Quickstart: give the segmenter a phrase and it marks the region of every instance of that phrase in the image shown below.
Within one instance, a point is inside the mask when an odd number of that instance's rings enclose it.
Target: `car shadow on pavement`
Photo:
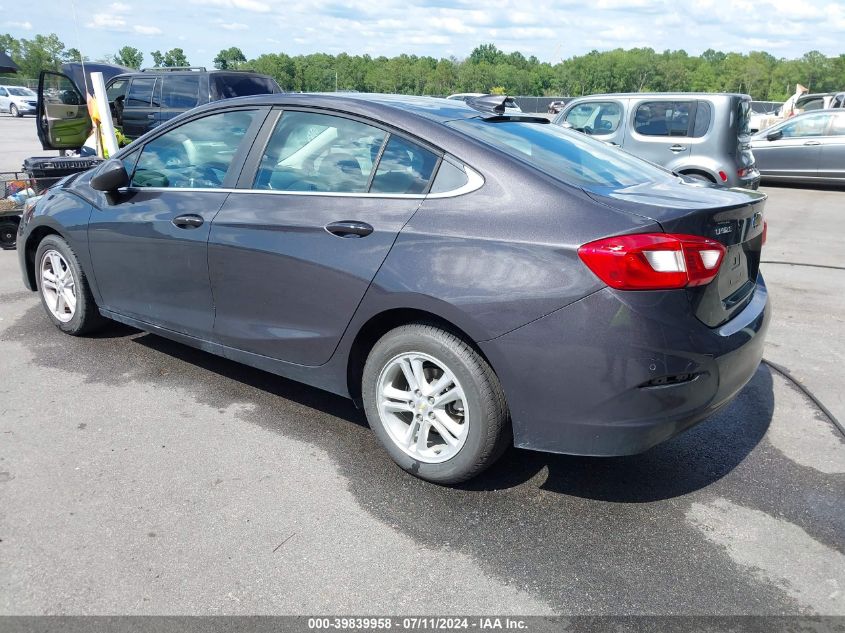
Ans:
[[[768,367],[762,365],[738,398],[721,411],[686,432],[639,455],[609,458],[583,457],[551,454],[511,448],[492,468],[457,488],[467,491],[496,491],[518,487],[547,472],[545,480],[539,487],[547,491],[587,499],[625,503],[643,503],[678,497],[708,486],[725,476],[740,464],[762,439],[771,423],[774,407],[772,377]],[[146,333],[132,341],[240,383],[297,403],[363,427],[368,426],[365,416],[348,399]]]

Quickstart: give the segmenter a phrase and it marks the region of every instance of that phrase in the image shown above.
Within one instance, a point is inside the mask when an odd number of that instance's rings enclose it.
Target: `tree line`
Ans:
[[[777,58],[767,52],[755,51],[747,54],[709,50],[697,56],[679,50],[658,52],[650,48],[640,48],[593,51],[552,64],[518,52],[507,53],[490,44],[481,44],[464,59],[401,54],[395,57],[319,53],[292,56],[282,52],[264,54],[249,60],[237,46],[221,50],[214,60],[215,68],[253,70],[274,77],[284,90],[304,92],[342,90],[430,95],[446,95],[457,92],[500,92],[514,95],[553,96],[574,96],[604,92],[675,91],[733,92],[749,93],[756,100],[783,101],[794,92],[795,84],[801,83],[813,92],[845,90],[845,54],[830,58],[815,50],[795,59]],[[66,48],[56,35],[36,35],[31,41],[0,34],[0,50],[4,50],[19,64],[22,76],[36,77],[41,69],[57,69],[61,63],[83,59],[76,48]],[[151,51],[150,56],[155,67],[189,66],[189,61],[181,47],[166,51]],[[144,61],[143,52],[126,45],[115,54],[99,59],[139,69]]]

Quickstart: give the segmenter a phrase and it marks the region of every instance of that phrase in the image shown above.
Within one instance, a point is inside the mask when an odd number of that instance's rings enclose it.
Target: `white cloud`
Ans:
[[[162,34],[162,30],[160,28],[153,26],[138,25],[134,25],[133,30],[137,33],[143,35],[158,35]]]
[[[265,13],[271,11],[271,6],[267,3],[256,0],[191,0],[192,3],[207,6],[209,5],[229,9],[241,10],[254,12]]]
[[[245,24],[241,23],[225,23],[220,25],[222,28],[227,30],[236,31],[248,30],[249,26]]]
[[[122,17],[105,13],[95,13],[93,17],[92,21],[86,24],[90,28],[108,30],[125,30],[126,26],[126,20]]]
[[[120,2],[115,2],[110,5],[108,10],[113,13],[129,13],[131,10],[131,6],[127,4]]]
[[[2,24],[5,26],[13,28],[17,28],[27,30],[32,30],[32,24],[28,21],[19,22],[17,21],[7,21]]]

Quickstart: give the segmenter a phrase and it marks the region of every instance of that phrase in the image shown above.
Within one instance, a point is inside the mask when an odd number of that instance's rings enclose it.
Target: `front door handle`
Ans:
[[[188,229],[198,228],[204,223],[204,219],[200,216],[195,214],[187,214],[185,215],[177,216],[172,220],[172,224],[179,228]]]
[[[821,145],[821,142],[816,140],[809,140],[811,141],[807,141],[803,144],[806,146],[814,146]]]
[[[152,120],[156,118],[156,114],[154,113],[149,113],[148,115],[147,113],[147,118]]]
[[[671,145],[668,149],[673,152],[680,152],[686,150],[686,147],[678,144]]]
[[[361,238],[370,235],[374,230],[372,226],[366,223],[358,221],[338,221],[326,225],[325,229],[334,235],[344,238]]]

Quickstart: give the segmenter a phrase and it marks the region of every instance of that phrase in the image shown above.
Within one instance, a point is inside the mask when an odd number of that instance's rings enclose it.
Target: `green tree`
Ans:
[[[190,64],[182,48],[174,48],[164,53],[162,53],[158,50],[151,52],[155,67],[188,67]]]
[[[236,69],[243,65],[247,60],[240,48],[234,46],[227,49],[221,50],[214,59],[213,61],[215,68],[224,70],[229,69]]]
[[[113,60],[115,64],[119,64],[134,69],[139,69],[142,67],[143,59],[143,53],[136,48],[129,46],[124,46],[114,55]]]

